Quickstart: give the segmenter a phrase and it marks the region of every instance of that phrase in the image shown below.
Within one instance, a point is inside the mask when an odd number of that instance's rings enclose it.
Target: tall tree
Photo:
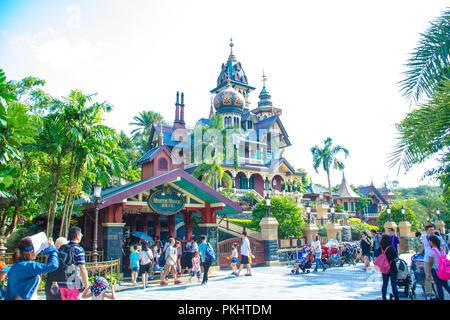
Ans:
[[[318,174],[318,168],[322,165],[323,170],[327,173],[329,196],[330,194],[330,205],[332,202],[332,194],[330,176],[330,171],[332,168],[340,170],[343,170],[345,166],[343,162],[336,157],[340,153],[344,153],[346,159],[350,153],[347,149],[343,147],[338,145],[334,146],[332,144],[332,139],[329,137],[324,140],[324,146],[325,147],[321,148],[317,145],[311,148],[313,159],[313,167]]]
[[[405,73],[405,78],[400,82],[402,94],[418,107],[410,112],[406,116],[396,127],[399,133],[398,142],[393,151],[389,156],[390,168],[398,165],[398,169],[404,168],[406,172],[413,166],[435,156],[440,165],[425,172],[424,177],[432,177],[439,180],[444,188],[444,196],[450,200],[450,168],[449,164],[450,156],[450,138],[449,134],[450,118],[450,9],[446,9],[440,17],[435,20],[422,36],[417,47],[410,57],[407,64],[408,69]]]

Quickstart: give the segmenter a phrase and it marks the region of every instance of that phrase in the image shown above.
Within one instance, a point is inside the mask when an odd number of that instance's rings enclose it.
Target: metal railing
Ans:
[[[5,256],[0,256],[0,260],[3,260],[6,265],[12,265],[12,261],[13,253],[9,252],[4,255]],[[35,261],[42,263],[46,263],[47,261],[47,256],[43,256],[43,254],[41,251],[36,257]],[[93,252],[91,251],[87,251],[86,250],[85,255],[86,262],[91,262],[93,258]],[[98,255],[98,260],[101,261],[103,260],[103,251],[97,251]]]
[[[237,234],[241,234],[244,229],[247,233],[247,236],[255,239],[260,240],[262,239],[261,232],[258,231],[254,229],[247,227],[244,225],[239,224],[235,223],[232,222],[227,219],[223,219],[219,221],[218,222],[218,226],[223,229]]]
[[[120,257],[119,259],[108,261],[104,261],[93,263],[95,262],[90,262],[86,263],[86,267],[91,284],[96,276],[101,276],[108,280],[110,284],[116,283],[120,278]]]

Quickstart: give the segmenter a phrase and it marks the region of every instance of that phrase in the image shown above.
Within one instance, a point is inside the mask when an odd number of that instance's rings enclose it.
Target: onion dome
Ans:
[[[245,105],[245,99],[243,95],[234,89],[231,85],[228,79],[228,84],[223,90],[216,94],[213,100],[213,104],[216,110],[220,112],[221,111],[235,111],[242,112],[242,110]]]

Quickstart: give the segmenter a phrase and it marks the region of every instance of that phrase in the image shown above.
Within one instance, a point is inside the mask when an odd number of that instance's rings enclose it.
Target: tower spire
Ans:
[[[161,115],[159,118],[160,133],[158,139],[158,147],[162,147],[160,146],[164,145],[162,130]]]
[[[236,59],[233,53],[233,45],[234,47],[233,41],[231,36],[230,41],[230,54],[228,60],[229,61],[236,61]]]

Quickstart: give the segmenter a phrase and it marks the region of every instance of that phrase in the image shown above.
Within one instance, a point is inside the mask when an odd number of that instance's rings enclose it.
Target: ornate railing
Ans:
[[[116,283],[120,278],[120,258],[115,260],[107,261],[96,262],[98,263],[90,262],[86,263],[86,267],[90,283],[92,283],[94,278],[98,276],[101,276],[108,280],[112,284]]]
[[[11,265],[12,261],[13,253],[9,252],[4,255],[5,256],[0,256],[0,260],[4,261],[6,265]],[[47,263],[47,256],[43,256],[42,252],[36,256],[36,260],[35,261],[43,263]],[[91,251],[87,251],[86,250],[85,255],[86,262],[91,262],[93,258],[93,252]],[[103,259],[103,251],[97,251],[98,255],[98,261],[102,261]]]

